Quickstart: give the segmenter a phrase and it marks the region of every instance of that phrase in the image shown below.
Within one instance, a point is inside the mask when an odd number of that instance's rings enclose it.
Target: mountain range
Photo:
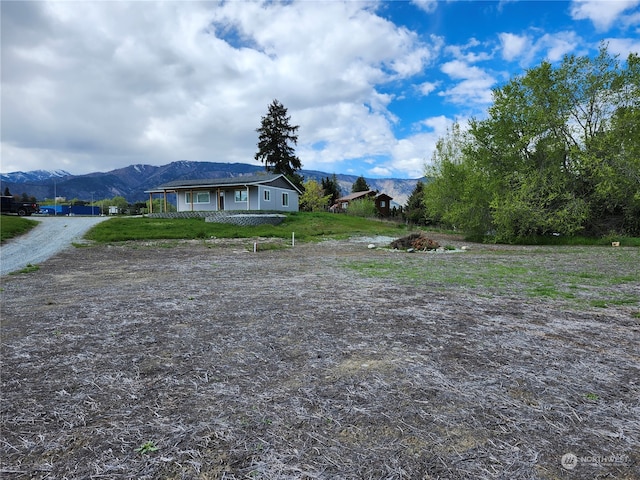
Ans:
[[[227,163],[184,161],[177,161],[161,166],[137,164],[107,172],[98,172],[81,175],[74,175],[62,170],[49,171],[41,170],[0,174],[0,189],[3,193],[7,187],[13,195],[25,194],[36,197],[40,201],[57,197],[92,201],[121,196],[131,203],[149,200],[144,192],[173,180],[227,178],[240,175],[253,174],[264,171],[264,167],[240,163]],[[404,205],[419,180],[424,179],[372,179],[364,177],[370,188],[391,196],[395,204]],[[336,174],[343,195],[351,193],[351,187],[358,177],[354,175]],[[300,170],[304,180],[314,180],[320,183],[323,178],[332,177],[333,173],[308,170]]]

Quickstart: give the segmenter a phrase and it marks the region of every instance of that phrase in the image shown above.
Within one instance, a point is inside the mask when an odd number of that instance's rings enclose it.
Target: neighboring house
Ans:
[[[330,207],[330,210],[336,212],[344,212],[347,208],[350,202],[351,202],[369,197],[373,197],[377,211],[380,215],[385,217],[390,215],[390,205],[392,198],[386,194],[383,193],[379,194],[373,190],[366,191],[356,192],[337,199],[335,204]]]
[[[297,212],[299,208],[299,196],[301,192],[283,174],[259,174],[257,175],[246,175],[228,178],[185,180],[174,181],[161,185],[155,189],[146,191],[153,201],[153,195],[164,195],[165,207],[168,194],[175,194],[177,199],[177,212],[203,211],[244,210]]]

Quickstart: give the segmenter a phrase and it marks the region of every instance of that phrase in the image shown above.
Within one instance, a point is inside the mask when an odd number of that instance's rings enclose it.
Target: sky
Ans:
[[[640,53],[640,0],[558,1],[467,1],[463,0],[365,1],[168,1],[54,1],[0,1],[1,27],[0,171],[64,170],[76,175],[111,170],[135,164],[162,165],[181,160],[260,164],[254,160],[261,120],[275,98],[287,108],[291,124],[299,126],[296,153],[305,169],[375,178],[420,178],[431,160],[437,141],[455,121],[463,125],[471,118],[483,118],[492,102],[492,90],[545,61],[557,65],[565,55],[595,56],[602,41],[623,62],[630,52]]]

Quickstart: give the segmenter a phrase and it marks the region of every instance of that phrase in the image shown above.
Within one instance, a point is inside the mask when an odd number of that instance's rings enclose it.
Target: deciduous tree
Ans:
[[[323,190],[320,184],[313,180],[310,180],[304,183],[304,191],[300,198],[300,206],[303,211],[309,211],[313,212],[326,210],[328,206],[331,195],[325,195]]]
[[[640,63],[636,54],[630,55],[624,66],[603,47],[595,58],[568,56],[556,68],[546,61],[494,91],[494,101],[485,120],[471,120],[469,134],[451,136],[439,142],[430,173],[435,178],[425,189],[426,209],[444,222],[462,227],[468,232],[494,232],[496,240],[503,241],[551,233],[600,235],[615,232],[633,235],[640,235],[640,159]]]

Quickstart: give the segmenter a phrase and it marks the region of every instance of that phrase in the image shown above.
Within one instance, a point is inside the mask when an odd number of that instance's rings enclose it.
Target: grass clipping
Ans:
[[[440,291],[427,284],[404,285],[390,278],[368,279],[344,267],[345,260],[383,259],[422,263],[425,270],[434,256],[401,256],[390,250],[372,251],[355,244],[330,242],[254,254],[229,243],[214,249],[204,242],[186,242],[169,248],[122,245],[99,246],[63,253],[44,263],[38,272],[8,278],[3,284],[1,475],[8,479],[80,478],[325,479],[492,479],[496,478],[557,479],[570,474],[560,461],[569,452],[579,457],[574,478],[639,478],[637,455],[640,445],[639,320],[633,316],[638,304],[574,311],[553,300]],[[594,260],[592,252],[553,259],[555,264]],[[439,261],[474,262],[479,252],[449,257]],[[603,258],[600,270],[619,270],[621,265]],[[618,455],[615,461],[585,462],[594,456]]]

